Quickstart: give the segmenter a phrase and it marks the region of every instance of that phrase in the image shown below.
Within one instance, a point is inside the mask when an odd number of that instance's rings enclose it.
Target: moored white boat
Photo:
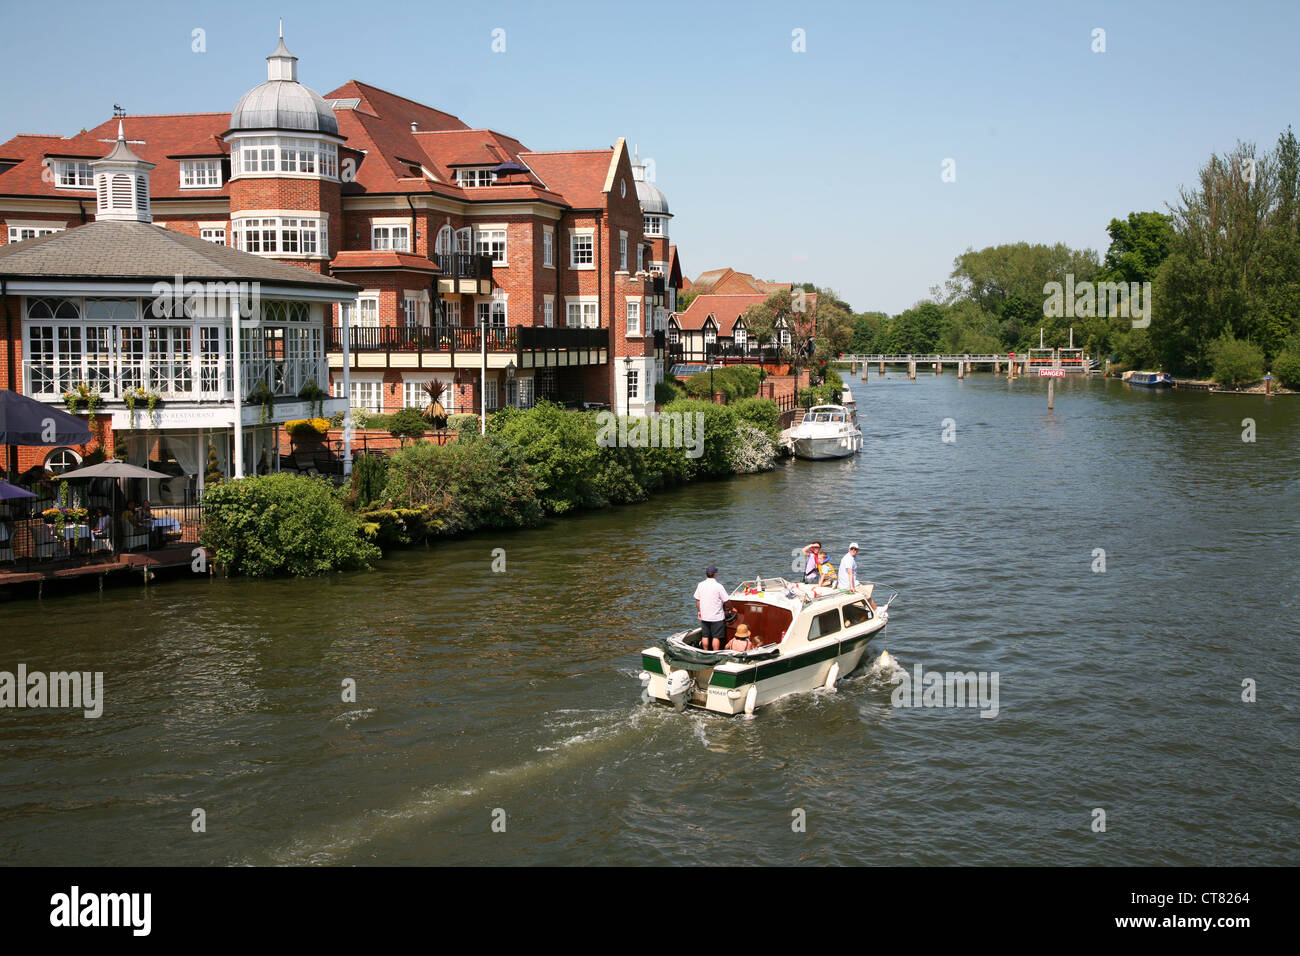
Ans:
[[[797,457],[810,460],[834,459],[848,457],[859,452],[862,446],[862,434],[857,422],[857,415],[855,406],[835,405],[820,405],[807,410],[801,423],[785,431],[783,441]]]
[[[728,715],[747,713],[790,694],[834,687],[837,680],[855,670],[864,658],[868,643],[886,627],[897,589],[867,581],[850,590],[790,582],[780,576],[745,581],[730,594],[727,641],[745,624],[756,646],[745,652],[700,650],[701,626],[672,635],[659,646],[642,650],[642,678],[647,698],[671,703],[680,711],[689,706]]]

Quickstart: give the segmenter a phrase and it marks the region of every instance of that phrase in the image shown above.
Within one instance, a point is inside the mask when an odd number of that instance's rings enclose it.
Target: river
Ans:
[[[103,671],[105,703],[98,720],[70,710],[0,710],[0,844],[6,864],[1201,864],[1294,863],[1300,842],[1297,546],[1300,542],[1300,399],[1148,392],[1113,381],[1060,380],[1049,412],[1044,382],[974,375],[960,382],[950,373],[852,382],[864,419],[865,453],[850,462],[786,463],[770,473],[674,490],[641,505],[571,516],[534,530],[484,536],[391,554],[376,573],[262,582],[202,577],[0,605],[0,669]],[[725,584],[789,569],[791,549],[819,537],[837,562],[850,538],[861,542],[860,574],[902,589],[887,631],[870,646],[868,660],[887,648],[905,670],[997,672],[1000,709],[894,707],[886,675],[865,668],[828,692],[787,699],[745,720],[640,705],[640,648],[693,620],[692,590],[710,562]],[[1255,441],[1242,441],[1243,418],[1254,419]],[[494,549],[504,549],[505,572],[493,573]],[[1243,681],[1255,682],[1257,700],[1243,702]],[[356,682],[356,702],[341,700],[347,679]]]

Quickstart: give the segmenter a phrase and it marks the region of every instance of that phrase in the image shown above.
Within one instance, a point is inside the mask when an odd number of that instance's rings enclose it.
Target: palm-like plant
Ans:
[[[446,427],[447,413],[440,399],[448,384],[435,378],[421,385],[422,389],[428,397],[429,401],[422,410],[423,417],[437,429],[442,429]]]

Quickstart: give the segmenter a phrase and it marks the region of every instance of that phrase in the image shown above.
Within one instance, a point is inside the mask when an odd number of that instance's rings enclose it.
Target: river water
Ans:
[[[866,452],[850,462],[787,463],[772,473],[674,490],[642,505],[577,515],[531,531],[486,536],[393,554],[376,573],[265,582],[197,578],[0,605],[0,669],[103,671],[104,715],[94,720],[69,710],[0,710],[0,859],[9,864],[532,864],[827,863],[880,864],[1294,864],[1300,844],[1297,546],[1300,541],[1300,399],[1146,392],[1111,381],[1059,381],[1052,412],[1042,383],[975,375],[961,382],[948,375],[855,380]],[[997,716],[973,708],[893,707],[889,675],[868,667],[842,682],[837,692],[789,698],[747,720],[639,705],[640,648],[693,620],[691,594],[705,564],[717,563],[723,583],[788,570],[791,549],[819,537],[838,561],[851,537],[861,542],[860,573],[903,591],[868,660],[887,648],[905,670],[998,673]],[[356,702],[341,701],[343,680],[356,681]],[[1242,441],[1243,418],[1255,420],[1255,442]],[[490,570],[496,548],[504,549],[505,573]],[[1245,680],[1255,682],[1257,701],[1242,701]]]

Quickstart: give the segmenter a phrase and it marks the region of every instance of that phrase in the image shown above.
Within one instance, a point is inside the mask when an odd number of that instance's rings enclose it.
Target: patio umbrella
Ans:
[[[169,479],[171,475],[132,465],[116,459],[110,459],[101,463],[73,470],[66,471],[57,476],[59,480],[107,478]]]
[[[11,484],[4,480],[0,480],[0,500],[7,500],[37,498],[37,496],[31,492]]]
[[[92,433],[86,423],[62,410],[10,390],[0,390],[0,445],[54,446],[83,444],[91,441]]]

